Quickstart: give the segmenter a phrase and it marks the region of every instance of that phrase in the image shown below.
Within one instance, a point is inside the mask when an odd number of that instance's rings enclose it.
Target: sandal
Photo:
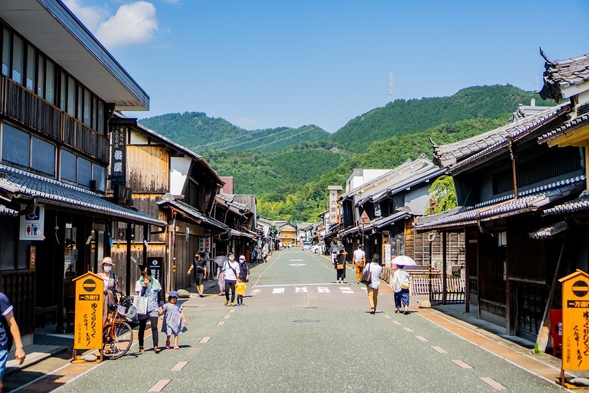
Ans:
[[[179,350],[181,348],[179,346],[175,346],[174,348],[175,350]]]
[[[166,349],[170,349],[170,341],[168,341],[170,340],[166,341],[165,349],[166,347]]]
[[[144,353],[144,347],[139,347],[139,353]]]
[[[160,351],[159,347],[155,346],[157,347],[153,347],[155,348],[153,349],[156,354],[159,353],[160,353],[161,349]]]

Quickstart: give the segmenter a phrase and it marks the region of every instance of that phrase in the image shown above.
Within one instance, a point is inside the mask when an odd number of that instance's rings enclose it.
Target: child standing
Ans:
[[[241,278],[238,278],[235,288],[235,290],[237,297],[237,306],[243,306],[243,297],[245,293],[246,287],[246,285]]]
[[[187,330],[187,322],[183,312],[183,308],[177,305],[178,295],[177,291],[170,291],[168,298],[169,303],[167,303],[162,306],[162,312],[164,315],[162,328],[162,332],[166,333],[167,336],[165,348],[170,349],[170,337],[174,335],[174,349],[179,350],[178,339],[178,335]]]

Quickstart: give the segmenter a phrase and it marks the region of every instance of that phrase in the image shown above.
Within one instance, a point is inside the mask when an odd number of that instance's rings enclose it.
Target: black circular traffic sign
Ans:
[[[574,294],[578,297],[582,297],[586,296],[589,291],[589,285],[584,281],[580,281],[580,280],[573,283],[572,288],[573,294]]]
[[[85,291],[89,292],[93,292],[96,288],[96,282],[92,279],[88,279],[83,282],[83,287]]]

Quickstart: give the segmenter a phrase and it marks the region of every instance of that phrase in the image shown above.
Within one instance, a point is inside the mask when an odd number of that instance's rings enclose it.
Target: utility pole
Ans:
[[[392,70],[390,73],[389,71],[388,84],[388,102],[392,102],[394,101],[393,86],[393,75]]]

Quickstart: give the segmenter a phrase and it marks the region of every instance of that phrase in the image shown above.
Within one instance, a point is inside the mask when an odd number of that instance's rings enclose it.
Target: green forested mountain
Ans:
[[[250,131],[235,126],[223,119],[207,117],[205,113],[193,112],[186,112],[182,114],[176,113],[163,115],[139,120],[139,123],[153,130],[198,153],[211,150],[234,151],[250,151],[275,152],[303,142],[311,142],[325,139],[330,135],[326,131],[314,125],[309,125],[298,128],[281,127],[281,128]]]
[[[553,105],[549,102],[540,100],[537,94],[526,92],[510,85],[480,86],[466,88],[449,97],[442,97],[407,100],[396,100],[382,108],[375,109],[353,119],[328,139],[351,151],[358,153],[364,151],[373,141],[386,139],[392,136],[404,134],[431,128],[441,124],[449,124],[468,119],[492,118],[514,112],[519,104],[529,105],[532,98],[536,99],[537,105]]]
[[[432,148],[430,140],[437,144],[446,144],[467,138],[507,124],[519,104],[529,105],[531,99],[536,98],[537,105],[552,105],[548,102],[542,102],[535,94],[507,85],[473,87],[462,90],[450,97],[426,98],[419,100],[398,100],[351,120],[346,126],[329,136],[324,130],[310,131],[305,127],[296,130],[288,128],[250,132],[234,126],[222,119],[212,119],[201,113],[169,114],[139,121],[144,125],[201,154],[220,176],[234,176],[235,193],[256,194],[260,216],[272,220],[289,220],[293,222],[311,222],[319,220],[319,214],[327,209],[327,186],[343,184],[353,168],[391,169],[410,159],[415,159],[423,153],[431,158]],[[230,147],[219,151],[218,146]],[[302,133],[299,140],[296,132]],[[255,145],[260,149],[251,149]]]

